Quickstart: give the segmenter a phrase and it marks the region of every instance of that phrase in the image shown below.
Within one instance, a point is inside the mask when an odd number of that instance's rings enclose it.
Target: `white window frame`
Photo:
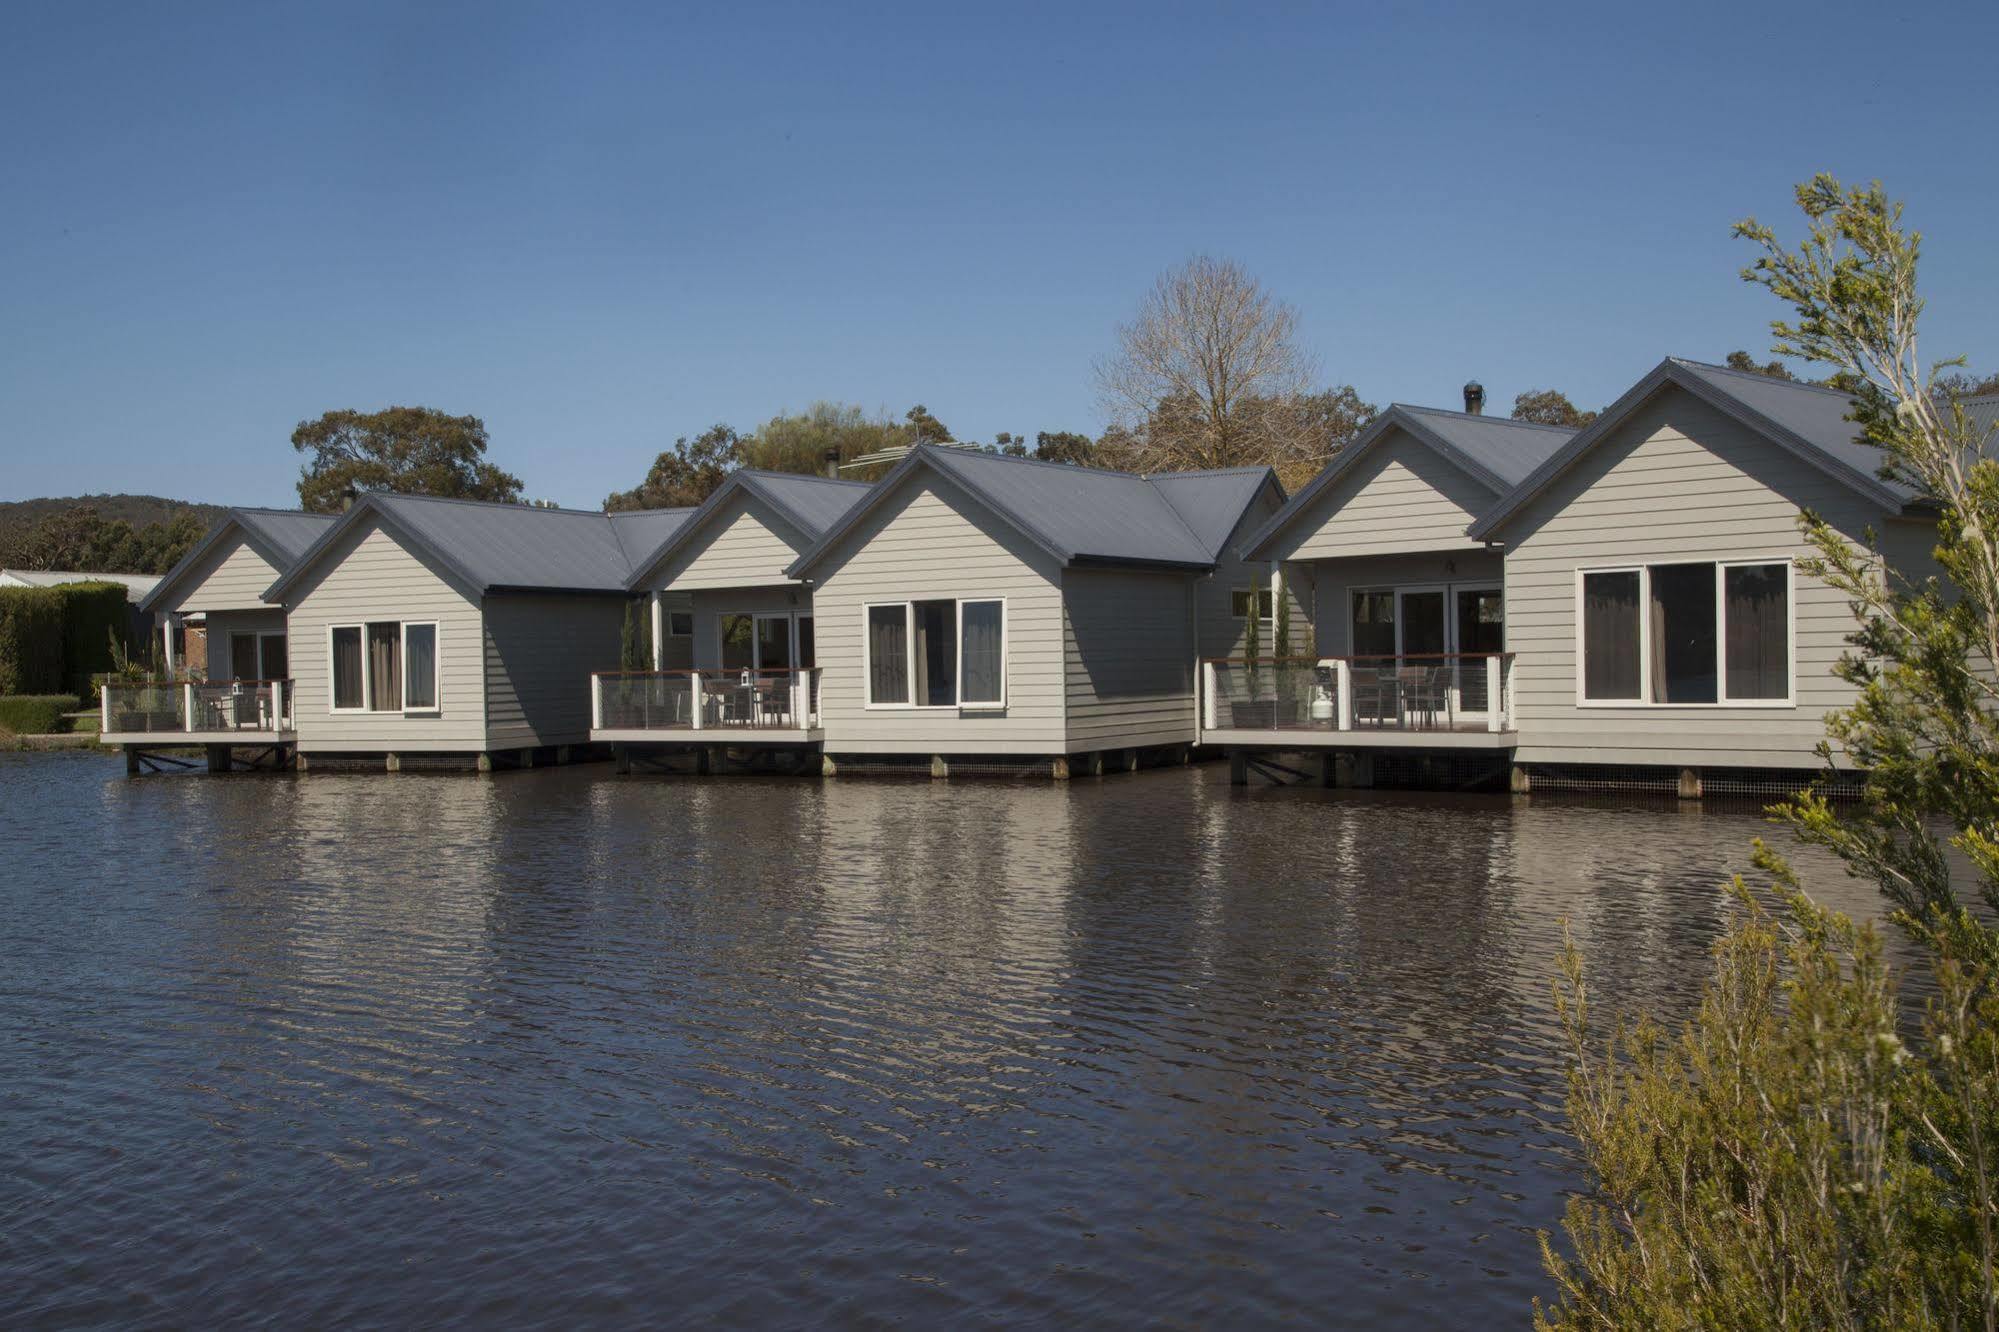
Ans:
[[[326,640],[328,696],[328,711],[330,715],[362,715],[373,711],[369,706],[371,687],[367,665],[367,644],[366,621],[330,623],[326,626]],[[337,705],[336,657],[334,643],[337,631],[353,628],[359,636],[361,647],[361,705],[357,707],[342,707]]]
[[[1004,712],[1008,706],[1010,667],[1011,610],[1008,596],[943,596],[939,595],[863,602],[860,608],[864,699],[865,710],[982,713]],[[914,700],[915,664],[914,603],[918,601],[952,601],[954,605],[954,629],[959,667],[953,679],[958,698],[947,704],[918,703]],[[966,604],[997,604],[1001,608],[1000,695],[997,700],[964,700],[963,695],[963,609]],[[877,702],[872,695],[872,648],[869,632],[870,611],[878,607],[902,606],[905,619],[905,668],[911,699],[905,702]]]
[[[401,654],[398,673],[402,695],[400,711],[405,715],[431,716],[441,713],[443,708],[442,675],[443,636],[440,622],[435,620],[400,621],[399,650]],[[421,706],[411,706],[408,701],[409,673],[408,632],[410,628],[428,626],[432,631],[433,703]]]
[[[377,715],[432,716],[440,714],[444,707],[442,680],[443,638],[441,621],[435,620],[407,620],[376,618],[330,623],[326,626],[328,709],[329,715]],[[376,708],[373,694],[372,673],[368,668],[368,626],[394,623],[398,628],[398,675],[402,694],[395,707]],[[336,707],[334,634],[341,629],[354,629],[359,632],[362,650],[361,707]],[[433,630],[434,648],[434,683],[435,702],[414,707],[408,705],[408,628],[427,626]]]
[[[1797,708],[1797,608],[1795,556],[1787,553],[1748,557],[1662,557],[1644,561],[1576,568],[1574,579],[1574,667],[1576,707],[1585,709],[1710,710],[1777,710]],[[1650,567],[1710,563],[1715,574],[1716,702],[1666,702],[1653,700]],[[1727,655],[1725,571],[1731,568],[1765,566],[1780,563],[1785,569],[1786,611],[1786,695],[1781,698],[1730,699],[1727,694],[1726,661]],[[1593,699],[1586,697],[1584,586],[1586,575],[1632,573],[1638,574],[1640,696],[1634,699]]]
[[[1259,623],[1274,624],[1276,619],[1276,597],[1274,589],[1265,583],[1245,586],[1231,586],[1230,591],[1231,618],[1246,623],[1249,617],[1238,612],[1236,608],[1236,598],[1239,594],[1252,595],[1259,610],[1268,604],[1268,611],[1259,617]]]

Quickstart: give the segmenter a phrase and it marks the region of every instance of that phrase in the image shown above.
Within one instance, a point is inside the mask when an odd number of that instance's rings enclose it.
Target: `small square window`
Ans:
[[[693,612],[673,611],[667,614],[667,636],[675,638],[692,637],[694,620]]]
[[[1231,604],[1233,617],[1247,620],[1252,596],[1260,608],[1260,619],[1266,622],[1275,621],[1275,602],[1273,590],[1266,588],[1244,588],[1232,589]]]

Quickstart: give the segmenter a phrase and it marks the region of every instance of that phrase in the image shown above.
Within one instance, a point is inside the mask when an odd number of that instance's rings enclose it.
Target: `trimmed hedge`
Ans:
[[[0,695],[0,729],[20,734],[46,734],[63,729],[63,718],[66,713],[77,710],[78,698],[73,695],[59,694],[55,695]]]
[[[63,688],[65,676],[63,614],[65,599],[54,588],[0,588],[0,695],[50,694]]]
[[[109,582],[85,582],[57,586],[51,590],[62,596],[64,677],[59,687],[82,694],[89,690],[92,675],[112,669],[110,644],[113,634],[121,644],[130,645],[133,617],[125,586]]]

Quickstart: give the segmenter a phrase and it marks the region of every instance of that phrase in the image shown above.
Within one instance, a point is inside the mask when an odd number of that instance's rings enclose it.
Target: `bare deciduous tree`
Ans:
[[[1315,461],[1325,453],[1312,413],[1301,409],[1314,367],[1295,341],[1297,315],[1234,262],[1200,255],[1160,278],[1131,323],[1118,328],[1118,352],[1097,367],[1104,403],[1147,471]]]

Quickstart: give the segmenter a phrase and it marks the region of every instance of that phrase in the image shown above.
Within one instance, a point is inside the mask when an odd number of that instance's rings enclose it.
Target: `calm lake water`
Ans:
[[[1753,810],[1229,788],[1222,765],[1052,785],[618,777],[605,765],[499,776],[142,778],[99,756],[0,756],[0,1324],[708,1320],[732,1324],[1020,1321],[1248,1326],[1294,1322],[1520,1323],[1544,1286],[1534,1244],[1580,1179],[1561,1128],[1561,1064],[1548,992],[1561,917],[1570,916],[1604,995],[1684,1008],[1723,916],[1715,885],[1767,828]],[[1821,898],[1872,915],[1874,897],[1819,858],[1799,857]]]

